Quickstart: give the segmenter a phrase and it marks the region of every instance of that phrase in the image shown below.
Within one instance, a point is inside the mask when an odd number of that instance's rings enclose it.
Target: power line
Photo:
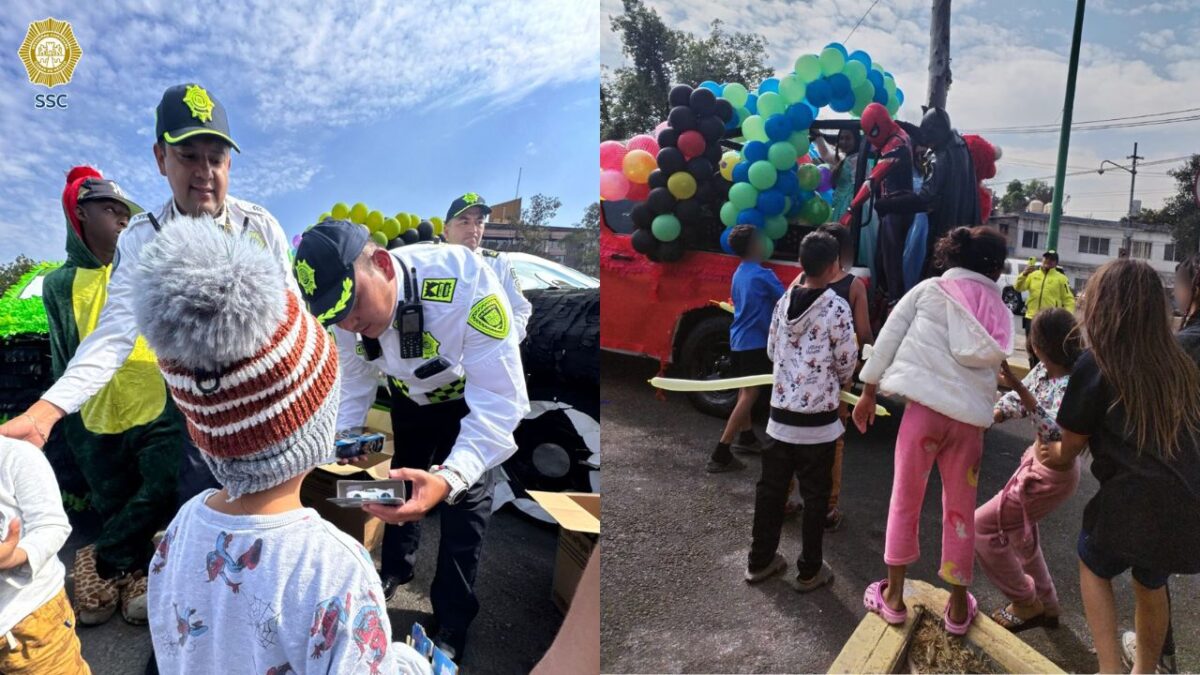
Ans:
[[[843,41],[843,43],[848,42],[850,38],[865,19],[877,3],[878,4],[879,0],[874,0],[872,3],[860,18]]]
[[[1094,124],[1098,123],[1120,121],[1134,119],[1140,119],[1170,115],[1200,112],[1200,107],[1196,108],[1192,108],[1135,115],[1074,122],[1071,126]],[[1056,130],[1060,127],[1060,122],[1025,125],[1018,125],[1003,127],[996,127],[988,131],[997,131],[1049,127]]]
[[[1072,124],[1072,133],[1077,132],[1145,127],[1180,123],[1200,120],[1200,115],[1185,116],[1152,120],[1146,120],[1137,122],[1101,124],[1081,127]],[[990,129],[972,130],[973,133],[984,133],[992,135],[1059,133],[1060,129],[1050,128],[1014,128],[1012,129]]]

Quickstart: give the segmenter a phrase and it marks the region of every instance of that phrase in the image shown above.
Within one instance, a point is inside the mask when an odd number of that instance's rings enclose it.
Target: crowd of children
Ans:
[[[761,583],[788,567],[778,550],[790,479],[798,483],[803,500],[802,546],[792,586],[806,592],[830,583],[835,573],[821,555],[832,493],[836,494],[845,417],[839,417],[839,391],[852,382],[862,346],[874,343],[858,376],[865,386],[850,418],[862,434],[874,421],[878,391],[906,400],[895,448],[893,480],[883,553],[887,576],[867,587],[863,605],[893,625],[909,619],[902,593],[908,565],[919,559],[918,522],[928,479],[935,463],[941,476],[943,513],[940,576],[951,590],[942,621],[949,634],[966,635],[979,609],[970,592],[975,562],[1010,602],[989,615],[1014,633],[1036,627],[1057,628],[1062,609],[1037,524],[1076,493],[1085,451],[1099,488],[1085,508],[1077,544],[1081,594],[1102,671],[1171,669],[1175,660],[1167,584],[1170,575],[1200,573],[1200,257],[1180,264],[1175,285],[1176,304],[1185,312],[1180,330],[1174,333],[1164,287],[1157,273],[1144,262],[1121,258],[1102,266],[1089,282],[1080,321],[1071,310],[1049,306],[1029,317],[1026,346],[1035,365],[1022,380],[1007,365],[1013,349],[1013,318],[996,284],[1005,263],[1007,243],[996,229],[956,227],[935,245],[936,265],[946,272],[917,284],[891,310],[877,337],[866,323],[865,287],[839,265],[839,233],[826,227],[807,235],[799,246],[803,273],[778,300],[765,330],[774,383],[756,497],[746,582]],[[1035,438],[1000,491],[978,507],[977,490],[986,428],[1018,417],[1032,420]],[[1112,579],[1132,569],[1137,630],[1118,637]],[[744,255],[747,264],[762,269],[760,260]]]

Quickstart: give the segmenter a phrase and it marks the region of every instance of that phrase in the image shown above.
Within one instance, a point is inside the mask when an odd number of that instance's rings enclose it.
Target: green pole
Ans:
[[[1048,249],[1056,249],[1058,244],[1058,235],[1062,211],[1062,198],[1064,187],[1067,158],[1069,147],[1076,80],[1085,6],[1085,0],[1077,0],[1074,28],[1068,68],[1066,91],[1063,112],[1051,213],[1048,236]]]

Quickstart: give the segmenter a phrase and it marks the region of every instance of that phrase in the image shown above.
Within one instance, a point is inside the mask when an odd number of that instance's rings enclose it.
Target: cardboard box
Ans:
[[[600,529],[600,495],[595,493],[559,493],[530,491],[529,495],[549,513],[560,525],[559,542],[557,551],[552,590],[552,598],[556,606],[565,614],[570,605],[581,576],[597,542]]]
[[[371,552],[382,542],[384,527],[383,522],[360,509],[344,508],[327,501],[328,497],[337,497],[337,480],[382,480],[387,478],[394,447],[394,440],[391,433],[378,429],[373,429],[385,434],[384,451],[367,455],[368,463],[360,465],[339,465],[335,463],[319,466],[306,477],[301,487],[300,497],[303,505],[313,508],[326,520],[362,543]]]

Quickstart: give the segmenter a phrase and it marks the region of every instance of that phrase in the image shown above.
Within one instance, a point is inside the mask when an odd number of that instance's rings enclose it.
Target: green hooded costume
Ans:
[[[176,480],[182,449],[182,418],[167,394],[154,354],[140,335],[132,353],[108,384],[75,413],[62,420],[63,440],[68,444],[91,491],[91,504],[105,522],[95,545],[98,571],[106,579],[147,567],[152,553],[152,537],[176,512]],[[77,169],[70,172],[62,200],[68,225],[66,264],[45,277],[42,295],[49,326],[53,378],[60,377],[83,339],[94,330],[105,302],[113,265],[103,265],[86,244],[73,211],[85,180],[100,177],[97,172]]]

